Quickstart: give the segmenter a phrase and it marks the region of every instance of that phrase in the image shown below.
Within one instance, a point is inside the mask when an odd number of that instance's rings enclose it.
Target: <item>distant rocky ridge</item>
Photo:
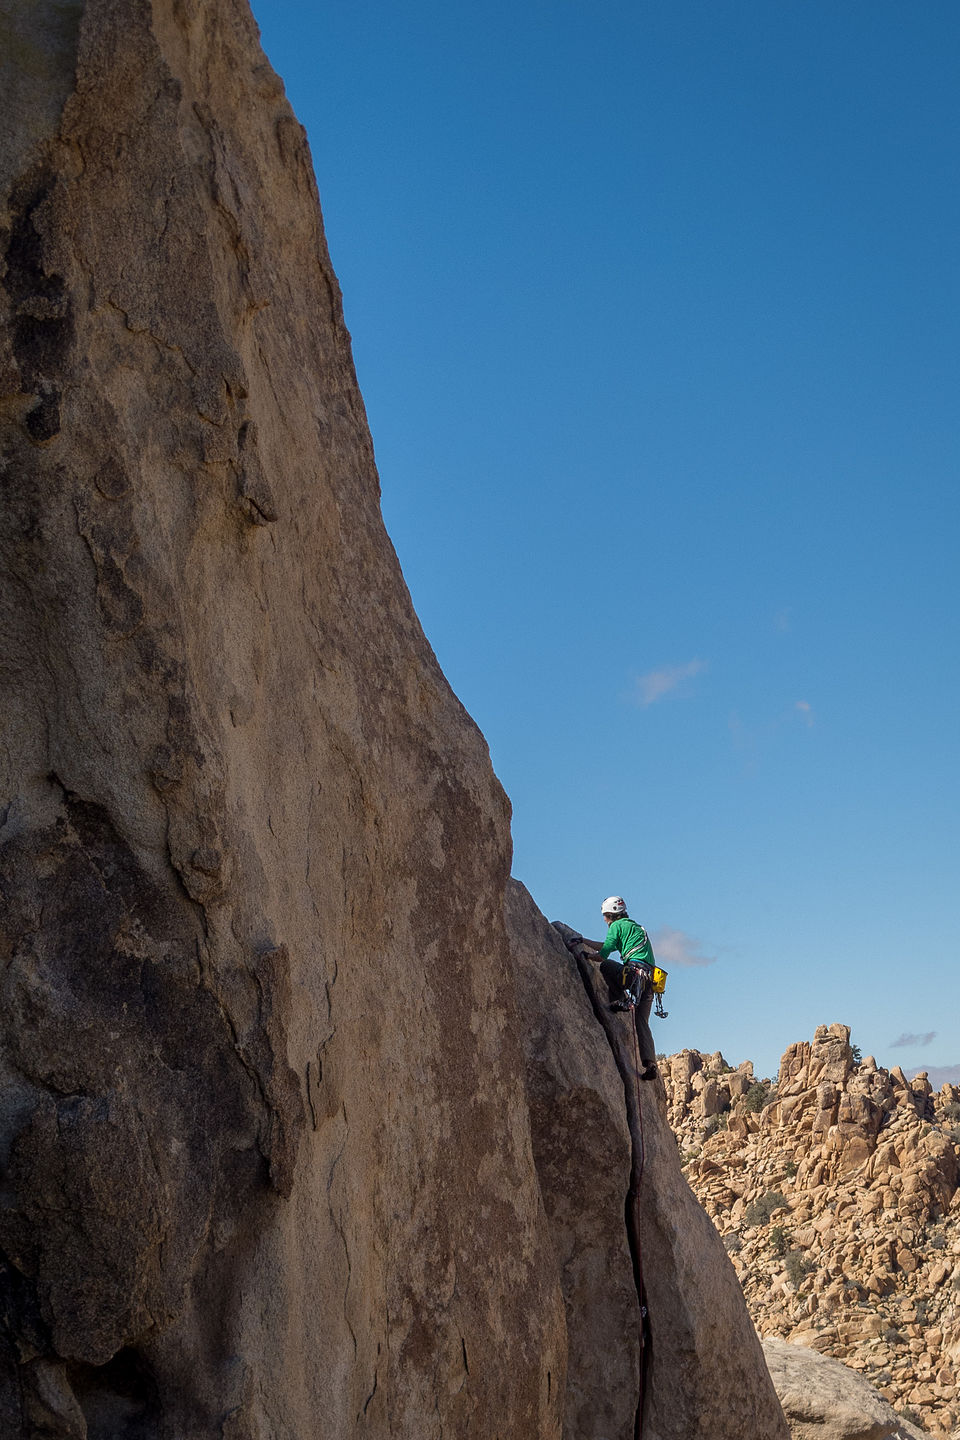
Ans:
[[[786,1337],[840,1359],[869,1379],[894,1406],[934,1434],[950,1435],[960,1423],[960,1166],[960,1088],[947,1083],[936,1093],[923,1073],[910,1081],[899,1068],[884,1070],[870,1056],[856,1062],[847,1026],[819,1026],[813,1040],[789,1046],[774,1082],[757,1078],[749,1061],[733,1070],[720,1055],[684,1051],[662,1062],[671,1116],[689,1182],[726,1242],[760,1335]]]

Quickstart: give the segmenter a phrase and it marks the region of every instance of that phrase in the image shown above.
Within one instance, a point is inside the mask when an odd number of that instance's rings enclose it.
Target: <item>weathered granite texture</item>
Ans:
[[[896,1413],[867,1381],[839,1361],[802,1346],[769,1336],[762,1342],[765,1357],[789,1422],[792,1440],[924,1440],[925,1432]]]
[[[510,852],[507,808],[481,736],[450,690],[420,629],[382,523],[372,449],[323,234],[307,144],[240,0],[90,0],[84,4],[2,3],[0,435],[3,727],[0,749],[0,1162],[4,1298],[0,1432],[5,1436],[315,1437],[560,1434],[565,1339],[562,1304],[533,1161],[502,908]]]
[[[509,891],[509,813],[481,736],[450,690],[419,627],[380,517],[376,471],[304,137],[262,52],[244,0],[0,0],[0,719],[0,1434],[13,1440],[307,1440],[323,1437],[629,1440],[637,1431],[639,1338],[630,1188],[637,1175],[636,1116],[620,1075],[625,1060],[562,943],[520,890]],[[648,1115],[640,1223],[653,1342],[643,1435],[784,1440],[783,1422],[708,1221],[691,1203],[658,1097]]]

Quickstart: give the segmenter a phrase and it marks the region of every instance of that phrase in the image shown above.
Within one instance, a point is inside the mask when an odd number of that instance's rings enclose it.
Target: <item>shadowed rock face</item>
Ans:
[[[3,675],[0,824],[0,1434],[26,1440],[313,1440],[313,1436],[625,1438],[635,1433],[639,1309],[624,1204],[636,1160],[635,1127],[617,1061],[569,956],[527,897],[510,890],[508,809],[479,733],[449,689],[422,634],[380,519],[376,471],[304,137],[263,54],[245,0],[0,0],[0,669]],[[710,1228],[683,1196],[674,1146],[655,1105],[649,1123],[643,1246],[655,1344],[647,1435],[780,1436],[762,1364],[747,1346],[733,1370],[717,1336],[744,1317],[697,1280]]]

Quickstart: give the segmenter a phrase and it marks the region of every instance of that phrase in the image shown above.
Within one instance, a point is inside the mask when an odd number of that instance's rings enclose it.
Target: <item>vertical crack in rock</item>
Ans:
[[[505,905],[519,1004],[526,1021],[527,1084],[536,1164],[558,1259],[567,1312],[569,1342],[564,1383],[565,1440],[635,1437],[640,1416],[641,1312],[636,1258],[642,1246],[643,1283],[656,1341],[646,1352],[642,1421],[643,1440],[703,1440],[757,1434],[768,1440],[786,1440],[787,1430],[737,1279],[720,1239],[683,1177],[660,1082],[643,1082],[643,1182],[639,1205],[633,1206],[641,1166],[640,1133],[630,1027],[606,1012],[594,970],[583,972],[563,943],[569,927],[549,925],[521,884],[511,880]]]
[[[630,1181],[624,1204],[625,1224],[640,1315],[640,1349],[638,1377],[638,1396],[634,1424],[634,1436],[639,1440],[643,1432],[643,1414],[646,1395],[645,1374],[653,1357],[652,1345],[656,1318],[649,1316],[643,1279],[641,1230],[639,1220],[644,1159],[642,1100],[637,1072],[638,1057],[634,1048],[636,1017],[631,1013],[625,1025],[623,1014],[614,1019],[603,1001],[597,967],[588,960],[582,947],[574,945],[571,950],[585,991],[594,1014],[604,1033],[623,1085],[624,1110],[631,1142]],[[565,943],[575,934],[557,921],[552,926],[563,936]],[[652,1087],[648,1087],[652,1099]]]
[[[597,967],[590,963],[575,931],[560,922],[552,922],[552,928],[560,934],[573,957],[591,1009],[604,1034],[623,1086],[624,1113],[630,1137],[631,1149],[629,1183],[624,1202],[624,1220],[640,1317],[640,1348],[637,1387],[637,1402],[633,1432],[637,1440],[642,1435],[645,1394],[645,1373],[652,1359],[653,1318],[648,1315],[642,1267],[642,1250],[640,1224],[641,1188],[644,1164],[642,1104],[637,1068],[635,1016],[631,1016],[625,1026],[623,1014],[614,1019],[604,1001]],[[652,1087],[648,1089],[652,1099],[654,1094]]]

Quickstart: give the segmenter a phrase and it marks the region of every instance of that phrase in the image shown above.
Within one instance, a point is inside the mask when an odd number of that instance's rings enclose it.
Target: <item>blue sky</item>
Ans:
[[[850,1024],[863,1052],[910,1070],[960,1065],[958,953],[958,614],[960,319],[960,9],[953,0],[654,0],[512,0],[452,6],[439,0],[254,0],[265,46],[308,133],[381,474],[384,515],[424,627],[452,684],[480,725],[514,807],[515,870],[547,914],[596,935],[602,896],[620,891],[654,936],[671,978],[657,1048],[717,1050],[772,1074],[786,1045],[834,1019]]]

